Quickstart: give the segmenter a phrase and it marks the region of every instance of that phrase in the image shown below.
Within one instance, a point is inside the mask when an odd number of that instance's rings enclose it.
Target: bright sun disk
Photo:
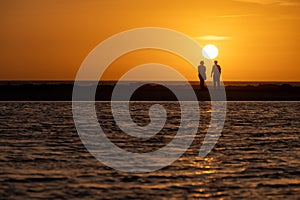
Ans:
[[[202,50],[202,54],[205,58],[209,59],[213,59],[217,57],[219,53],[219,52],[218,48],[215,45],[209,44],[205,46],[204,46]]]

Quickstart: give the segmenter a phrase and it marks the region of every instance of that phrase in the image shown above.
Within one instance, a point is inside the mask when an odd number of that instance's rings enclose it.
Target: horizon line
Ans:
[[[0,79],[0,82],[48,82],[46,81],[51,82],[73,82],[77,80],[68,79],[62,80],[64,79],[26,79],[10,80]],[[300,80],[224,80],[221,82],[300,82]],[[146,82],[157,81],[159,80],[120,80],[120,82]],[[79,80],[82,81],[96,81],[101,82],[99,81],[106,82],[119,82],[119,80]],[[186,81],[170,80],[161,80],[164,82],[184,82]],[[188,82],[199,82],[199,80],[188,80]],[[78,79],[77,81],[79,81]]]

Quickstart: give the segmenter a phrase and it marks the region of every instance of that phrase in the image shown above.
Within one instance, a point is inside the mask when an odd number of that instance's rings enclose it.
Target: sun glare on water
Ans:
[[[217,57],[219,53],[219,51],[217,47],[214,45],[211,44],[204,46],[202,50],[202,54],[205,58],[209,59],[213,59]]]

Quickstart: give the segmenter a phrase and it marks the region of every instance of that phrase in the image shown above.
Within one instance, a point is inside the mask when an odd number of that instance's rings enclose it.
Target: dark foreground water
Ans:
[[[0,199],[199,199],[203,198],[216,199],[300,199],[300,102],[229,102],[226,121],[223,133],[213,151],[205,159],[197,156],[204,135],[210,120],[210,103],[201,103],[201,120],[196,138],[191,146],[184,155],[170,166],[157,171],[145,174],[130,174],[117,171],[102,164],[93,157],[89,153],[82,144],[77,134],[72,117],[71,102],[0,102]],[[119,131],[111,115],[108,103],[97,103],[98,109],[102,111],[98,113],[99,121],[109,138],[120,147],[133,152],[141,152],[153,151],[167,144],[177,132],[179,124],[180,116],[177,103],[165,102],[163,104],[168,112],[168,117],[166,125],[158,135],[146,141],[142,141],[127,137]],[[133,121],[141,125],[146,125],[149,121],[147,111],[152,102],[135,102],[131,108]]]

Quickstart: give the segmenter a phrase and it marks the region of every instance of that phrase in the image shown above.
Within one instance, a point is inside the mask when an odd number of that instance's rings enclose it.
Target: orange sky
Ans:
[[[99,43],[112,35],[128,29],[151,26],[169,28],[183,33],[197,40],[200,45],[214,44],[219,48],[220,54],[217,58],[222,66],[222,76],[224,81],[300,81],[300,39],[300,2],[296,0],[215,0],[208,1],[196,0],[166,0],[162,1],[148,0],[84,0],[2,0],[0,8],[0,80],[73,80],[81,63],[90,51]],[[158,51],[145,50],[144,52],[133,52],[123,56],[112,64],[105,74],[104,79],[117,79],[131,67],[148,62],[161,62],[182,70],[181,72],[190,80],[198,80],[196,70],[186,70],[184,60]]]

